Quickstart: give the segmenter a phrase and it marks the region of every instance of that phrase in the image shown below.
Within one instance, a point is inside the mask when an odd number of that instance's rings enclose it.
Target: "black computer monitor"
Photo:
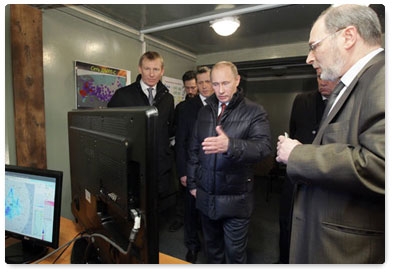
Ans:
[[[42,257],[47,253],[48,247],[54,248],[58,248],[62,189],[62,183],[63,173],[59,171],[9,165],[5,165],[5,232],[6,238],[11,237],[16,238],[20,241],[5,248],[5,259],[6,263],[30,263]]]
[[[88,233],[95,237],[89,242],[95,246],[91,249],[97,249],[97,262],[104,263],[159,263],[157,216],[157,186],[156,182],[157,146],[157,125],[158,112],[156,107],[137,107],[76,110],[68,112],[68,127],[72,204],[72,212],[78,222]]]

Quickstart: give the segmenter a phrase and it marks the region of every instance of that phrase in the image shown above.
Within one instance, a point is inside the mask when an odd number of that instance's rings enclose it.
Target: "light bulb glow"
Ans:
[[[232,34],[237,30],[240,25],[240,21],[235,17],[226,17],[224,18],[215,20],[210,22],[211,26],[217,34],[221,35],[222,36],[228,36]]]

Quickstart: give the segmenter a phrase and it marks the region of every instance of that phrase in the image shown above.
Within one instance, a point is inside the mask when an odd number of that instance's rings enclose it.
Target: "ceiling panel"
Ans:
[[[319,4],[263,5],[245,5],[239,4],[235,5],[199,4],[83,4],[77,6],[82,7],[144,33],[196,55],[259,47],[302,42],[306,42],[306,55],[310,29],[313,23],[322,11],[330,6],[326,4]],[[276,74],[294,74],[310,72],[314,77],[314,72],[309,65],[305,64],[305,57],[301,56],[300,58],[279,60],[272,64],[270,60],[255,60],[256,65],[250,62],[238,65],[246,78],[257,77],[261,75]],[[240,27],[233,35],[226,37],[219,36],[210,27],[209,21],[214,17],[219,18],[225,13],[236,13],[241,23]],[[385,33],[385,6],[374,3],[371,7],[378,13],[384,31]],[[64,5],[32,5],[38,8],[47,9],[64,7]],[[157,27],[166,28],[158,31]]]
[[[110,5],[106,4],[100,5],[82,5],[86,8],[106,16],[138,30],[148,29],[155,26],[194,19],[225,12],[234,11],[256,6],[265,8],[266,6],[270,9],[238,15],[241,25],[234,35],[224,37],[217,35],[210,27],[209,22],[198,23],[150,33],[149,35],[175,45],[196,55],[217,52],[277,44],[307,41],[310,28],[312,23],[322,11],[330,5],[281,5],[277,8],[269,8],[273,5],[229,5],[225,6],[200,4],[168,4],[160,5],[156,4],[144,5],[139,4],[125,5]]]
[[[238,30],[232,36],[223,37],[216,34],[209,26],[208,22],[156,32],[149,34],[163,40],[169,42],[196,54],[203,54],[233,50],[248,48],[253,48],[272,45],[305,41],[307,43],[309,33],[312,23],[317,17],[328,5],[292,5],[278,8],[254,12],[238,16],[241,24]]]
[[[307,42],[311,26],[320,13],[327,8],[329,4],[322,4],[260,5],[188,4],[83,4],[78,5],[135,29],[144,32],[157,26],[165,26],[172,23],[192,22],[201,18],[206,18],[227,12],[236,12],[250,9],[255,11],[238,15],[241,25],[233,35],[226,37],[219,36],[210,28],[208,21],[196,23],[147,33],[151,36],[184,49],[196,55],[233,50],[299,42]],[[374,4],[370,6],[378,13],[385,33],[385,10],[384,5]],[[32,5],[42,9],[65,7],[64,5]]]
[[[214,11],[217,5],[189,4],[190,5],[168,4],[118,4],[114,5],[104,4],[92,4],[90,5],[83,5],[84,7],[102,14],[134,28],[140,30],[169,22],[180,20],[208,13]]]

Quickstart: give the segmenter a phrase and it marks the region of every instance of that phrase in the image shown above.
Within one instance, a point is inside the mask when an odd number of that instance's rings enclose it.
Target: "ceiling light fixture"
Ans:
[[[240,25],[240,21],[235,17],[224,17],[226,18],[217,19],[213,21],[210,21],[210,25],[214,30],[216,33],[222,36],[228,36],[232,34],[237,30]]]

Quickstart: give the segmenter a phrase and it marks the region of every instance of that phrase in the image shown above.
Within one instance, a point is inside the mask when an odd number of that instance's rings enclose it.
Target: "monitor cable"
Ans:
[[[53,262],[54,264],[59,259],[70,245],[77,240],[82,238],[86,238],[90,241],[94,240],[95,237],[98,237],[104,240],[117,249],[121,253],[126,256],[130,252],[136,236],[140,229],[141,223],[141,212],[137,209],[131,209],[131,213],[134,221],[134,225],[131,231],[129,238],[129,243],[126,251],[120,246],[113,241],[108,237],[102,234],[98,233],[86,234],[88,232],[84,231],[79,233],[72,239],[53,251],[49,253],[40,259],[33,263],[37,264],[61,250],[63,250],[56,258]]]

